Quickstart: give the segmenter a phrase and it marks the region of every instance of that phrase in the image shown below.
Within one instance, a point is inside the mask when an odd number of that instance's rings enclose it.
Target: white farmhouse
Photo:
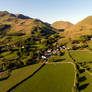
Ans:
[[[41,56],[41,58],[46,59],[46,56]]]

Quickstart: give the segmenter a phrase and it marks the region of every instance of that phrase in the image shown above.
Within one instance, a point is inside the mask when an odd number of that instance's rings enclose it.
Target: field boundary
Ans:
[[[74,69],[74,81],[72,89],[71,87],[72,91],[73,92],[74,92],[74,87],[76,87],[76,67],[75,63],[71,62],[51,62],[46,64],[72,64]]]
[[[92,77],[92,73],[91,73],[87,70],[81,66],[79,64],[80,69],[85,69],[85,71],[88,75]],[[76,64],[76,59],[72,57],[72,54],[71,56],[70,51],[68,51],[68,53],[73,62]]]
[[[81,69],[85,69],[85,73],[86,71],[91,77],[92,75],[92,73],[91,73],[87,70],[84,68],[80,66]],[[71,56],[70,52],[68,52],[71,59],[75,62],[77,61]]]
[[[29,76],[21,81],[10,88],[5,92],[10,92],[22,83],[27,80],[33,76],[41,69],[47,64],[43,63],[40,67]]]
[[[71,87],[72,91],[73,92],[74,92],[74,89],[73,89],[76,85],[76,66],[74,62],[49,62],[51,63],[47,62],[44,62],[40,67],[29,76],[18,83],[13,86],[6,91],[9,92],[10,92],[18,86],[33,76],[42,68],[45,66],[43,65],[54,64],[72,64],[74,69],[74,81],[72,89]],[[69,51],[68,54],[69,55]],[[71,56],[69,56],[69,57],[70,57]]]
[[[75,69],[74,72],[75,70],[74,80],[74,84],[72,90],[72,92],[77,92],[75,91],[76,89],[75,90],[76,86],[77,72],[77,69],[75,61],[76,61],[71,55],[69,50],[67,50],[68,55],[72,61],[73,64]],[[74,88],[74,89],[73,90],[73,88]]]

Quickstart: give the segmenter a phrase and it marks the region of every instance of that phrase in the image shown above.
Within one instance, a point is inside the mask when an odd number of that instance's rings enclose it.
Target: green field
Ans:
[[[4,52],[0,54],[2,57],[1,59],[0,57],[1,60],[6,59],[4,60],[10,59],[14,59],[18,58],[17,51],[15,51],[11,53],[10,51],[5,51],[7,52]]]
[[[92,63],[88,63],[89,61],[92,61],[92,52],[91,51],[71,51],[71,54],[73,58],[76,60],[76,62],[86,62],[86,65],[85,66],[87,66],[92,69]],[[84,79],[81,82],[79,82],[79,85],[82,86],[87,84],[88,85],[81,90],[81,92],[92,92],[92,72],[89,71],[87,72],[86,70],[85,72],[79,74],[80,79],[82,79],[84,77]],[[89,72],[89,73],[88,73]]]
[[[18,69],[14,70],[11,72],[11,76],[7,79],[2,81],[0,81],[0,92],[5,92],[10,88],[24,79],[29,76],[41,66],[41,64],[36,64],[28,66]]]
[[[21,84],[16,88],[13,90],[11,91],[14,92],[72,92],[73,85],[74,79],[74,72],[73,65],[69,64],[49,64],[45,66],[31,78],[27,80]]]
[[[72,57],[76,59],[77,62],[87,62],[92,61],[92,52],[90,51],[71,51],[71,53]]]
[[[84,51],[72,51],[70,52],[72,57],[77,61],[75,62],[82,63],[82,67],[87,68],[85,69],[90,68],[89,71],[92,72],[92,52],[90,51],[86,51],[88,50]],[[91,62],[91,63],[90,64],[90,62]]]

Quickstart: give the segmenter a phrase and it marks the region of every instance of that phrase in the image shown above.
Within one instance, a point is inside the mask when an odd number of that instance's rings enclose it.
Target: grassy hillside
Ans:
[[[40,61],[41,57],[39,53],[43,54],[42,53],[42,51],[47,49],[49,46],[50,45],[56,41],[57,41],[58,37],[58,34],[57,34],[55,29],[38,19],[34,19],[27,16],[25,16],[21,14],[13,14],[6,11],[0,11],[0,63],[2,63],[1,68],[0,66],[1,71],[3,69],[3,70],[9,69],[12,67],[13,68],[17,66],[17,68],[26,65],[32,64]],[[5,67],[7,67],[4,69],[2,68]]]
[[[6,11],[0,11],[0,92],[5,92],[10,88],[15,85],[29,76],[40,67],[43,62],[46,62],[46,66],[45,66],[33,76],[16,87],[12,92],[42,92],[71,92],[75,90],[78,90],[82,92],[89,92],[92,88],[91,82],[92,70],[92,16],[90,16],[86,18],[78,23],[74,25],[68,22],[61,21],[57,21],[51,25],[42,21],[38,19],[34,19],[24,15],[20,14],[13,14]],[[72,87],[75,85],[75,88]],[[63,62],[65,63],[60,63]],[[76,67],[75,71],[74,70]]]
[[[5,43],[5,44],[9,42],[15,42],[17,40],[21,39],[25,37],[25,38],[32,37],[32,36],[36,38],[42,39],[47,37],[55,33],[56,30],[51,27],[47,25],[43,22],[41,20],[37,19],[30,18],[21,14],[17,14],[16,16],[16,14],[12,14],[6,11],[0,11],[0,43]]]
[[[66,29],[72,26],[73,26],[73,24],[69,22],[63,21],[57,21],[52,24],[50,25],[53,27],[57,29]]]
[[[6,11],[1,11],[0,14],[0,24],[6,24],[11,25],[11,29],[9,30],[8,34],[19,33],[17,32],[22,33],[26,35],[32,35],[30,34],[34,31],[38,31],[42,33],[39,34],[44,33],[48,33],[49,34],[54,32],[54,28],[53,30],[50,26],[48,26],[43,22],[42,21],[37,19],[29,18],[28,17],[21,14],[17,14],[16,16],[16,14],[12,14]]]
[[[85,35],[92,35],[92,16],[88,16],[88,17],[76,24],[65,31],[65,36],[69,38],[75,39],[79,39],[80,36]]]
[[[68,47],[75,47],[73,46],[80,48],[84,48],[85,46],[85,48],[89,46],[91,49],[92,45],[91,46],[92,38],[92,16],[88,16],[88,17],[74,25],[69,28],[68,28],[63,32],[62,32],[59,34],[63,36],[61,36],[62,38],[58,40],[58,43],[66,43]]]

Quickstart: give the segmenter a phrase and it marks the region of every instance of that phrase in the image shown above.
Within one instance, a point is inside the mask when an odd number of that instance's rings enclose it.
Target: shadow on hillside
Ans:
[[[87,84],[84,84],[79,87],[79,91],[84,90],[82,89],[88,88],[86,87],[90,84],[89,83],[85,83]]]
[[[0,81],[7,80],[10,76],[10,75],[4,78],[0,79]]]
[[[52,62],[60,62],[65,60],[65,58],[63,59],[59,59]]]
[[[84,76],[80,77],[78,80],[79,82],[83,82],[87,80],[88,79]]]
[[[81,73],[85,72],[85,69],[79,69],[80,74]]]

